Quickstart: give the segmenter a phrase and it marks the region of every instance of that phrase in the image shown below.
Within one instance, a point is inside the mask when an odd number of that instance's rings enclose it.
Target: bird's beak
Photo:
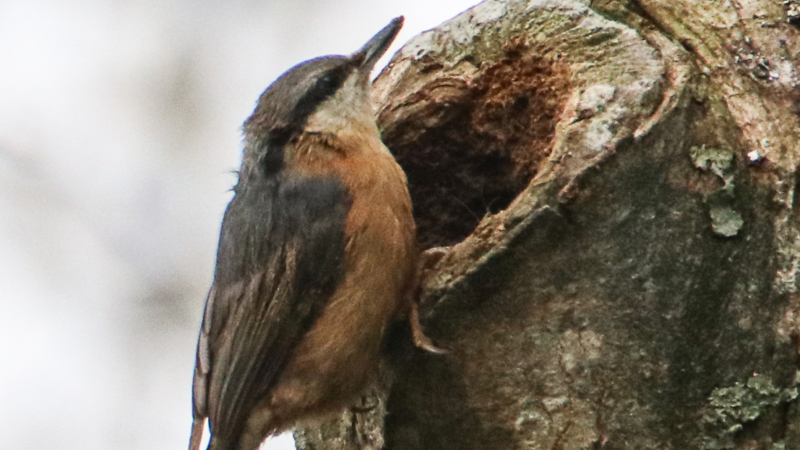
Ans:
[[[361,59],[360,68],[368,74],[373,68],[377,60],[381,58],[391,44],[403,25],[404,17],[402,16],[393,19],[386,27],[381,30],[372,38],[359,50],[351,57],[355,60]]]

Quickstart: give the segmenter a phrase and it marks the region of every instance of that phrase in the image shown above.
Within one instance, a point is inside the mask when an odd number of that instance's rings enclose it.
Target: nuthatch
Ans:
[[[199,448],[204,418],[209,420],[211,450],[255,450],[266,437],[309,419],[319,418],[353,405],[369,382],[377,366],[383,338],[393,318],[409,315],[416,345],[431,348],[418,325],[416,307],[409,294],[414,288],[418,253],[415,241],[415,225],[405,175],[381,140],[369,98],[371,70],[401,29],[403,18],[399,16],[351,56],[324,56],[298,64],[279,77],[261,96],[255,110],[244,124],[245,142],[239,177],[222,223],[213,283],[208,296],[198,343],[193,388],[193,423],[190,450]]]

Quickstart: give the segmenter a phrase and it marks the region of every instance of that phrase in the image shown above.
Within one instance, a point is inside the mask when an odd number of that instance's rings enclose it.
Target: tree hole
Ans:
[[[539,163],[550,153],[555,127],[569,89],[569,74],[564,63],[551,55],[541,57],[513,54],[480,71],[480,75],[463,84],[463,78],[458,80],[465,88],[456,98],[448,98],[446,102],[429,102],[429,108],[437,108],[435,112],[423,111],[414,114],[438,118],[434,120],[414,120],[413,114],[408,125],[417,133],[423,128],[419,137],[411,141],[390,138],[385,141],[407,174],[418,228],[418,240],[423,248],[456,244],[469,236],[484,216],[497,213],[507,207],[535,176]],[[436,93],[426,93],[424,88],[414,97],[429,98]],[[443,76],[425,86],[442,85]]]

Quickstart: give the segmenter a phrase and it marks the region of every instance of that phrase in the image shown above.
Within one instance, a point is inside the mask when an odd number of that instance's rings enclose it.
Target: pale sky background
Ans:
[[[389,53],[420,32],[435,26],[475,4],[479,0],[128,0],[0,0],[0,435],[5,449],[92,450],[185,449],[190,426],[190,389],[195,341],[205,295],[211,280],[218,229],[240,155],[240,127],[265,87],[290,66],[317,55],[352,53],[395,16],[406,15],[406,25]]]

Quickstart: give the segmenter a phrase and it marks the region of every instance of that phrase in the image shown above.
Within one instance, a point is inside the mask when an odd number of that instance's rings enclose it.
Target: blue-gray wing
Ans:
[[[208,417],[214,439],[238,440],[251,409],[268,395],[290,353],[318,316],[343,276],[345,241],[344,226],[351,202],[345,187],[339,180],[277,176],[248,181],[245,188],[238,188],[226,211],[221,230],[214,281],[207,300],[198,344],[193,391],[196,443],[199,447],[199,431],[204,417]]]

